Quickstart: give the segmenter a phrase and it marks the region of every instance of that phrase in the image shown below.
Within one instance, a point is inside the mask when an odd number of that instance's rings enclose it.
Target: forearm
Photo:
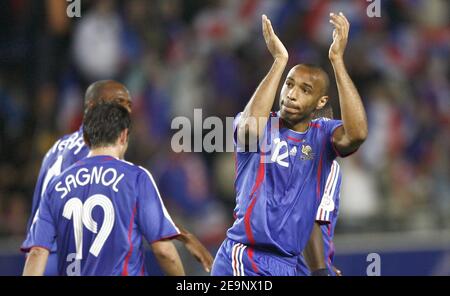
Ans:
[[[319,224],[314,222],[314,227],[307,245],[305,248],[304,253],[305,259],[311,272],[321,269],[326,269],[322,232]]]
[[[159,264],[164,273],[169,276],[184,276],[185,274],[183,266],[179,257],[178,254],[176,256],[170,257],[164,257],[158,256],[156,257]]]
[[[184,276],[185,274],[183,266],[181,260],[177,251],[173,243],[169,241],[161,241],[153,244],[152,248],[155,256],[160,266],[166,275],[171,276]],[[154,244],[160,244],[157,246]]]
[[[351,143],[361,143],[366,139],[368,131],[366,113],[360,96],[346,69],[342,58],[338,58],[332,61],[332,65],[334,70],[339,97],[341,112],[345,133]]]
[[[39,248],[39,249],[36,248],[32,248],[32,249],[27,257],[23,272],[23,276],[43,276],[44,274],[49,252],[47,250]]]
[[[276,58],[270,70],[258,87],[242,113],[240,124],[240,134],[245,128],[245,132],[261,135],[264,130],[266,123],[275,100],[276,95],[280,81],[287,63],[287,59],[283,58]]]

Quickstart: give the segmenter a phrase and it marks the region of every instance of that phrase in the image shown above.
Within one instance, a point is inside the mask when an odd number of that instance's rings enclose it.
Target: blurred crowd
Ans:
[[[343,184],[340,221],[336,233],[450,228],[450,62],[450,2],[443,0],[403,0],[381,1],[381,17],[368,18],[366,11],[369,2],[361,0],[326,1],[214,0],[82,0],[81,18],[67,18],[67,1],[0,0],[0,237],[23,238],[30,209],[32,193],[42,158],[57,138],[78,128],[81,123],[84,91],[91,82],[101,79],[116,79],[127,85],[133,97],[133,133],[127,159],[148,168],[156,178],[167,207],[176,220],[198,235],[205,244],[213,249],[220,243],[233,220],[234,192],[234,162],[232,153],[173,153],[171,147],[171,120],[177,116],[193,117],[194,108],[201,108],[204,116],[232,117],[241,111],[272,63],[261,33],[261,13],[271,17],[275,30],[290,52],[290,66],[302,62],[323,65],[334,82],[332,69],[327,57],[332,38],[332,28],[328,21],[329,11],[343,11],[351,22],[350,38],[345,57],[347,67],[363,99],[369,118],[369,138],[353,157],[342,160]],[[339,105],[336,87],[332,82],[330,97],[335,116],[339,118]]]

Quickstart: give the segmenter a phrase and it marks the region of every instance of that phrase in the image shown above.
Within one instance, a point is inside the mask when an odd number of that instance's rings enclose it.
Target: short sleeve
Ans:
[[[155,182],[151,174],[146,169],[142,168],[143,172],[139,176],[138,184],[137,211],[137,223],[143,235],[149,243],[176,236],[180,234],[179,229],[175,225],[165,207]]]
[[[332,165],[329,173],[326,180],[324,191],[321,201],[316,214],[316,222],[322,223],[326,224],[332,222],[333,217],[333,213],[335,209],[340,195],[340,191],[342,176],[339,164],[335,160]]]
[[[357,151],[358,149],[350,153],[344,155],[339,152],[336,148],[333,142],[333,136],[338,127],[344,126],[342,120],[326,120],[325,123],[327,129],[329,141],[329,149],[333,159],[337,157],[337,156],[343,158],[347,157],[351,155]]]
[[[339,127],[343,126],[343,124],[342,120],[333,120],[324,118],[322,119],[322,123],[325,129],[326,138],[327,140],[327,144],[326,146],[328,151],[328,155],[330,155],[331,159],[334,160],[337,156],[342,157],[335,147],[333,141],[333,136],[335,132]]]
[[[51,250],[54,244],[56,237],[56,227],[53,219],[51,215],[50,204],[51,200],[49,199],[48,190],[42,199],[37,212],[36,219],[32,224],[27,234],[27,236],[21,247],[21,251],[25,252],[29,252],[32,247],[39,247]]]

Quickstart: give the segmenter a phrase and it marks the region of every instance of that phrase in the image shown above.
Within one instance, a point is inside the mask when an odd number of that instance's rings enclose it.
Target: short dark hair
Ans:
[[[96,104],[87,110],[83,120],[83,136],[86,143],[91,149],[94,148],[111,146],[115,144],[120,135],[125,129],[130,129],[131,125],[131,118],[128,110],[117,102],[105,102],[103,103]]]

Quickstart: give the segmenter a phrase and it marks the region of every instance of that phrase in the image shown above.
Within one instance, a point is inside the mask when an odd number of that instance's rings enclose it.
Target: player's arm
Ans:
[[[23,272],[23,276],[43,276],[45,271],[46,266],[49,254],[49,251],[46,249],[38,247],[32,247],[27,257]]]
[[[333,42],[329,51],[329,57],[334,70],[339,97],[343,126],[336,129],[332,140],[337,151],[342,155],[347,155],[357,150],[367,137],[368,133],[368,125],[365,110],[360,96],[345,67],[343,56],[347,44],[350,25],[347,19],[342,13],[336,14],[332,13],[330,16],[330,21],[335,28],[333,32]]]
[[[180,235],[177,236],[176,239],[182,242],[186,248],[202,265],[206,272],[210,272],[212,267],[213,262],[213,258],[211,254],[202,243],[198,240],[196,236],[183,227],[178,224],[176,225],[180,231]]]
[[[276,94],[280,81],[288,60],[288,52],[273,30],[270,20],[264,14],[262,17],[262,26],[263,34],[267,47],[274,59],[274,61],[270,70],[258,87],[242,113],[238,126],[237,133],[238,139],[240,143],[244,143],[247,136],[251,139],[255,139],[262,136],[272,107],[275,99]]]
[[[315,222],[313,228],[310,238],[307,245],[304,250],[304,256],[312,275],[319,275],[327,273],[327,268],[325,263],[324,246],[324,242],[322,234],[321,227],[319,223]]]
[[[152,250],[160,266],[167,276],[184,276],[185,274],[183,266],[179,255],[172,241],[168,240],[163,240],[152,243],[151,246]]]

